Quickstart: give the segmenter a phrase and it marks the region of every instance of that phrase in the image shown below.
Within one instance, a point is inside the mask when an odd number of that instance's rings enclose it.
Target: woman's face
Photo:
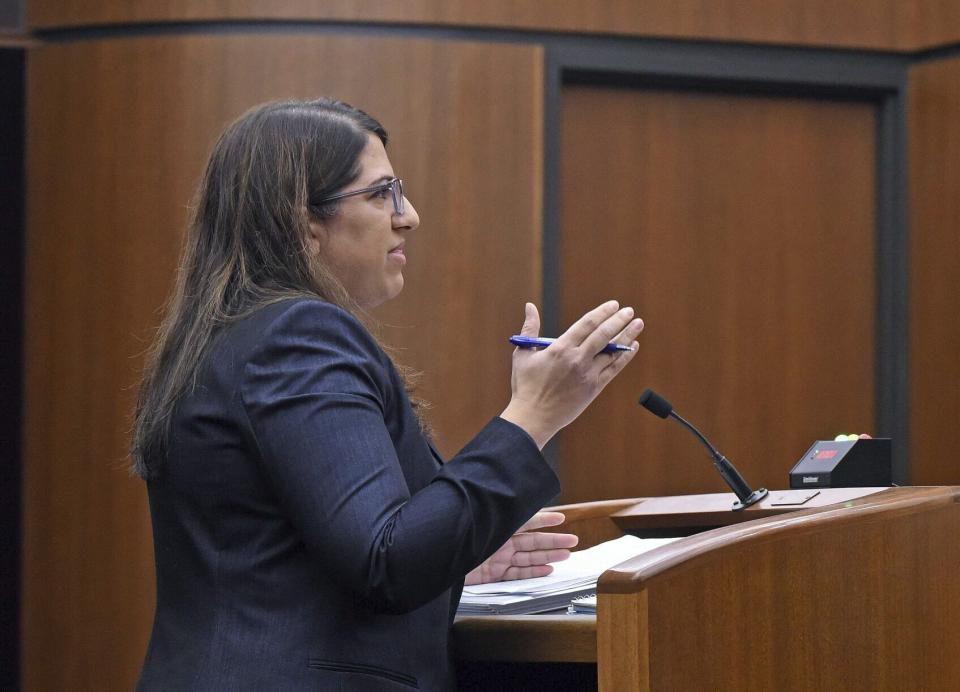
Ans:
[[[403,288],[404,281],[402,271],[406,261],[404,246],[407,234],[419,226],[419,217],[412,204],[406,201],[403,215],[396,214],[390,192],[357,195],[340,200],[338,213],[331,218],[310,222],[311,238],[309,246],[311,252],[319,253],[332,272],[359,306],[366,309],[375,307],[397,296]],[[375,186],[394,177],[394,173],[382,142],[371,133],[360,156],[360,176],[344,192]]]

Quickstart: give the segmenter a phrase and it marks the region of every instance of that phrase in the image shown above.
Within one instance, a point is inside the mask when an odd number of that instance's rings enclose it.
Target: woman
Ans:
[[[446,689],[453,686],[446,639],[465,576],[472,582],[542,574],[576,542],[573,536],[513,532],[558,523],[563,517],[539,515],[523,526],[560,488],[539,451],[553,434],[576,417],[634,354],[599,354],[608,339],[631,345],[643,326],[630,309],[607,302],[584,316],[548,350],[515,352],[511,401],[450,463],[442,464],[421,429],[419,408],[411,403],[403,376],[360,319],[366,311],[396,296],[403,289],[404,241],[420,222],[386,156],[387,132],[369,115],[337,101],[273,103],[250,111],[227,129],[216,145],[201,183],[174,296],[158,336],[140,393],[133,450],[136,471],[147,480],[157,562],[157,606],[154,627],[139,686],[143,690],[337,689],[360,690]],[[538,311],[528,303],[522,333],[538,334]]]

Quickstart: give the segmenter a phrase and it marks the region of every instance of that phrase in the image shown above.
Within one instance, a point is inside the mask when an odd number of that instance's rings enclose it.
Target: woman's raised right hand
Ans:
[[[528,432],[541,449],[554,434],[574,420],[635,355],[637,346],[636,339],[644,327],[643,320],[634,317],[633,307],[620,308],[616,301],[608,301],[585,314],[551,345],[543,349],[516,349],[513,356],[512,399],[500,417],[518,425]],[[525,305],[525,319],[521,333],[528,336],[539,336],[540,320],[537,309],[531,302]],[[632,346],[634,350],[629,352],[603,353],[602,349],[611,341]]]

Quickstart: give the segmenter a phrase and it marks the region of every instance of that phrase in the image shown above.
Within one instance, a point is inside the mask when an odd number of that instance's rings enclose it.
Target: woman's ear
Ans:
[[[315,256],[319,254],[323,241],[326,236],[326,230],[323,221],[311,216],[304,210],[305,215],[307,219],[307,228],[306,247],[310,256]]]

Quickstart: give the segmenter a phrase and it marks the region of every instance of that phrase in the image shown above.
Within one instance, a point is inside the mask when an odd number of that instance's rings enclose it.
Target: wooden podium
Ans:
[[[960,487],[823,489],[803,506],[773,506],[781,494],[772,491],[766,500],[740,513],[728,511],[734,496],[726,494],[610,501],[560,507],[569,517],[562,529],[580,534],[582,548],[627,533],[642,535],[689,534],[685,538],[637,557],[603,573],[598,586],[598,614],[459,618],[454,628],[455,651],[473,677],[489,666],[507,677],[511,665],[545,681],[544,689],[584,689],[584,680],[606,692],[635,690],[955,690],[960,686]]]

